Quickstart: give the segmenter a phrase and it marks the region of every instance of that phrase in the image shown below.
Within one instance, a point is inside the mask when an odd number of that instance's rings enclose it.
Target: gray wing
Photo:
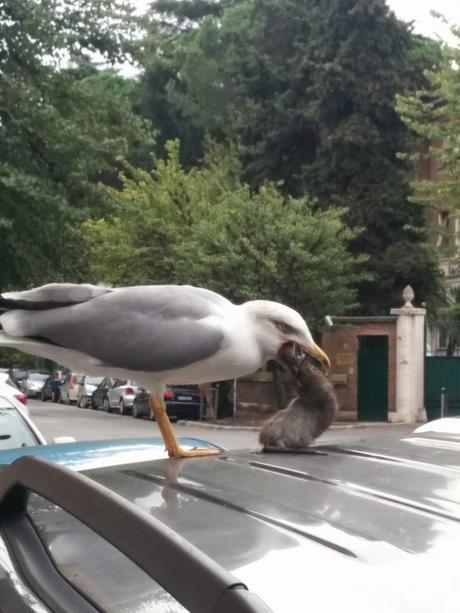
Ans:
[[[110,288],[102,287],[89,284],[53,283],[29,290],[17,292],[7,292],[0,295],[0,308],[5,309],[17,308],[30,309],[42,309],[59,307],[84,302],[101,295],[115,291]]]
[[[0,316],[0,322],[5,332],[13,336],[33,338],[75,350],[97,359],[108,366],[151,372],[180,368],[211,356],[219,350],[224,338],[223,328],[216,323],[224,308],[231,304],[227,300],[212,292],[186,286],[144,286],[112,290],[80,303],[67,306],[41,310],[12,310]],[[203,320],[210,315],[217,315],[212,324]]]

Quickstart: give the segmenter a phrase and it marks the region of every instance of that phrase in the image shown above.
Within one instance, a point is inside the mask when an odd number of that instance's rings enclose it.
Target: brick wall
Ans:
[[[358,419],[357,409],[358,343],[358,336],[375,335],[388,335],[388,395],[389,411],[393,413],[396,409],[396,317],[369,318],[352,318],[334,318],[334,327],[323,332],[321,345],[331,360],[331,369],[330,376],[335,388],[339,403],[339,413],[338,418],[356,420]]]

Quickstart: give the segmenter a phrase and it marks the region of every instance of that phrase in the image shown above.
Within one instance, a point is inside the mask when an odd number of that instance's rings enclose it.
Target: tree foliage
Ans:
[[[440,210],[460,208],[460,47],[451,46],[446,44],[442,48],[441,60],[435,69],[425,71],[427,86],[414,91],[409,95],[398,97],[398,111],[411,130],[423,137],[425,145],[421,151],[416,151],[414,157],[418,159],[430,158],[436,161],[437,169],[436,175],[425,181],[420,181],[416,184],[417,198],[425,204]],[[460,43],[460,29],[452,26],[452,33]]]
[[[168,156],[166,160],[158,160],[152,172],[130,169],[131,179],[125,179],[123,192],[111,190],[111,194],[118,204],[117,214],[110,218],[87,222],[86,244],[91,253],[93,280],[119,285],[153,283],[189,283],[213,289],[238,302],[256,298],[265,298],[285,302],[314,319],[329,313],[340,313],[354,305],[355,294],[353,288],[359,275],[360,259],[352,257],[347,251],[347,243],[354,235],[342,222],[343,211],[333,209],[326,211],[315,210],[313,201],[305,196],[298,198],[283,196],[273,184],[264,184],[255,193],[240,181],[231,158],[214,149],[201,169],[184,170],[179,161],[178,142],[167,144]]]
[[[436,63],[437,46],[412,35],[407,25],[397,20],[382,0],[241,0],[217,7],[212,3],[192,0],[174,5],[167,0],[154,4],[164,17],[149,30],[150,56],[141,89],[147,115],[155,119],[160,143],[171,137],[183,136],[185,145],[184,164],[195,165],[203,155],[203,144],[206,134],[232,148],[241,163],[243,180],[256,190],[267,180],[275,182],[284,194],[299,197],[310,193],[322,209],[345,207],[348,227],[364,229],[350,245],[354,254],[368,254],[367,277],[359,286],[359,300],[366,313],[385,313],[398,302],[404,285],[411,284],[421,302],[439,293],[439,273],[435,254],[425,243],[425,210],[410,201],[412,166],[397,155],[414,145],[410,133],[394,109],[395,94],[424,85],[423,69]],[[165,133],[156,109],[166,109],[168,116]],[[152,85],[163,79],[160,95]]]
[[[7,0],[0,5],[0,27],[2,35],[0,54],[0,260],[0,289],[40,283],[45,280],[78,279],[83,273],[83,263],[80,256],[80,223],[91,210],[102,211],[105,195],[97,181],[113,168],[118,156],[127,153],[129,142],[144,138],[143,120],[134,117],[125,97],[100,86],[102,79],[116,79],[111,71],[95,74],[95,69],[88,70],[89,59],[95,55],[107,61],[121,60],[132,37],[132,25],[129,6],[115,0],[45,0],[41,2],[30,0]]]
[[[446,304],[438,310],[436,321],[434,323],[436,328],[445,336],[446,342],[446,355],[449,357],[453,356],[460,346],[460,287],[449,287],[446,292]]]

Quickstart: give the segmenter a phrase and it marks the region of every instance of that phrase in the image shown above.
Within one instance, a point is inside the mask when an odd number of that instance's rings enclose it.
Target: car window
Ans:
[[[4,450],[13,448],[34,446],[38,444],[38,441],[26,422],[17,410],[7,399],[0,397],[0,449]]]
[[[49,375],[48,374],[40,373],[30,373],[29,376],[30,379],[33,380],[43,381],[47,380]]]
[[[101,377],[91,377],[87,376],[85,379],[85,383],[91,385],[99,385],[104,379]]]
[[[19,389],[15,381],[13,381],[9,376],[5,381],[5,383],[16,389]]]
[[[28,374],[28,370],[14,369],[12,374],[15,379],[19,381],[24,379],[27,378]]]
[[[62,509],[36,494],[31,494],[28,504],[28,515],[36,526],[40,537],[61,574],[81,592],[91,599],[106,613],[144,613],[148,612],[159,613],[182,613],[187,611],[174,598],[123,554],[84,524]]]

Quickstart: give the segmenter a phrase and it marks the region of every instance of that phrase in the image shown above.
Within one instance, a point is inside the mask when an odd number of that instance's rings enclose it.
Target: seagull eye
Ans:
[[[283,333],[286,334],[295,334],[295,329],[287,323],[279,321],[274,321],[275,326]]]

